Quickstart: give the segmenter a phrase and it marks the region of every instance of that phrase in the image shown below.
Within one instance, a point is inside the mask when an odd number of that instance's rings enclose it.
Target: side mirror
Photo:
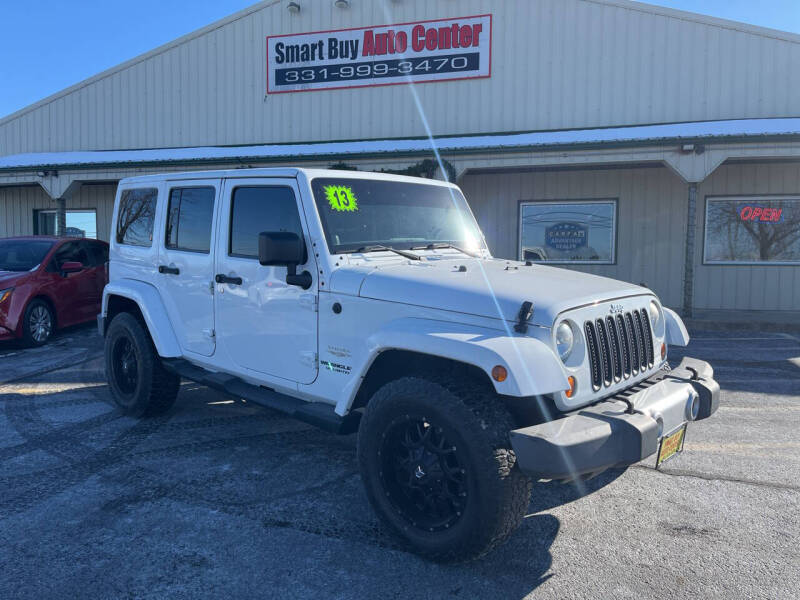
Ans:
[[[268,266],[286,266],[302,264],[304,262],[305,247],[303,242],[297,234],[289,232],[263,232],[259,234],[259,261],[261,265]]]
[[[84,266],[81,262],[73,261],[69,261],[62,263],[60,270],[63,274],[67,274],[79,272],[83,270]]]
[[[311,287],[313,281],[310,273],[306,270],[301,274],[297,274],[297,265],[306,263],[306,250],[304,242],[296,233],[286,232],[260,232],[259,237],[259,263],[264,266],[287,266],[287,275],[286,280],[287,284],[301,287],[306,290]]]

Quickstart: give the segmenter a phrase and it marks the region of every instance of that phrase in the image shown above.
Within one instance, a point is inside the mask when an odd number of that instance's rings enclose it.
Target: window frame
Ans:
[[[210,255],[214,246],[214,227],[218,189],[212,185],[192,185],[188,186],[182,186],[168,187],[166,196],[167,203],[164,220],[164,228],[162,240],[164,249],[171,252],[173,251],[190,253],[204,255]],[[167,242],[168,228],[170,221],[170,210],[173,191],[187,189],[205,189],[213,191],[213,197],[211,217],[211,227],[209,235],[209,251],[188,249],[177,246],[169,246]],[[180,217],[180,206],[178,213]]]
[[[592,198],[549,199],[543,200],[522,200],[518,201],[517,255],[519,260],[531,260],[523,258],[523,249],[522,245],[523,235],[523,210],[525,206],[539,206],[543,205],[560,206],[575,204],[609,204],[613,205],[612,222],[612,229],[611,260],[536,260],[530,261],[536,264],[549,265],[564,265],[613,266],[618,264],[618,232],[619,210],[619,197]]]
[[[259,260],[258,253],[254,256],[250,255],[240,254],[232,252],[233,240],[233,227],[234,221],[233,216],[235,205],[235,197],[236,191],[240,188],[284,188],[289,190],[294,198],[300,229],[300,236],[303,241],[305,247],[305,231],[303,227],[303,213],[300,205],[298,201],[298,193],[291,185],[283,184],[259,185],[242,183],[234,186],[230,191],[229,200],[228,221],[228,235],[226,253],[228,257],[247,260]],[[304,255],[307,263],[307,249]]]
[[[702,261],[702,266],[721,267],[754,266],[764,267],[800,266],[800,260],[794,261],[718,261],[708,260],[707,255],[708,229],[708,214],[710,203],[714,201],[729,200],[735,202],[742,202],[748,200],[758,201],[781,200],[796,200],[800,205],[800,193],[795,194],[751,194],[733,195],[729,194],[719,195],[705,195],[705,204],[703,218],[703,238]]]

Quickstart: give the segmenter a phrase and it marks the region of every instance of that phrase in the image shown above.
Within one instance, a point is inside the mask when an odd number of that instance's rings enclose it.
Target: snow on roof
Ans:
[[[434,142],[441,153],[451,153],[485,151],[518,151],[579,146],[617,145],[707,140],[744,139],[767,137],[800,135],[800,118],[713,121],[594,129],[552,131],[510,134],[440,137],[432,141],[426,138],[263,145],[224,147],[219,146],[112,151],[90,151],[20,154],[0,157],[0,170],[10,170],[58,167],[108,166],[137,164],[211,162],[221,163],[302,159],[343,159],[354,156],[382,157],[381,155],[426,153],[431,151]]]

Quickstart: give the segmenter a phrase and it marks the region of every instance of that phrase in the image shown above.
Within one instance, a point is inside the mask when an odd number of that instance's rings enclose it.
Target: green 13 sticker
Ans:
[[[343,212],[353,212],[358,210],[357,200],[350,187],[346,186],[325,186],[324,189],[326,196],[332,210]]]

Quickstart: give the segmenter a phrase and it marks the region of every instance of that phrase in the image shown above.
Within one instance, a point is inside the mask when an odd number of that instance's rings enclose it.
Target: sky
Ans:
[[[0,21],[3,25],[0,37],[0,118],[100,72],[253,4],[255,0],[138,0],[134,2],[122,0],[0,0]],[[651,0],[650,3],[800,33],[800,0]]]

